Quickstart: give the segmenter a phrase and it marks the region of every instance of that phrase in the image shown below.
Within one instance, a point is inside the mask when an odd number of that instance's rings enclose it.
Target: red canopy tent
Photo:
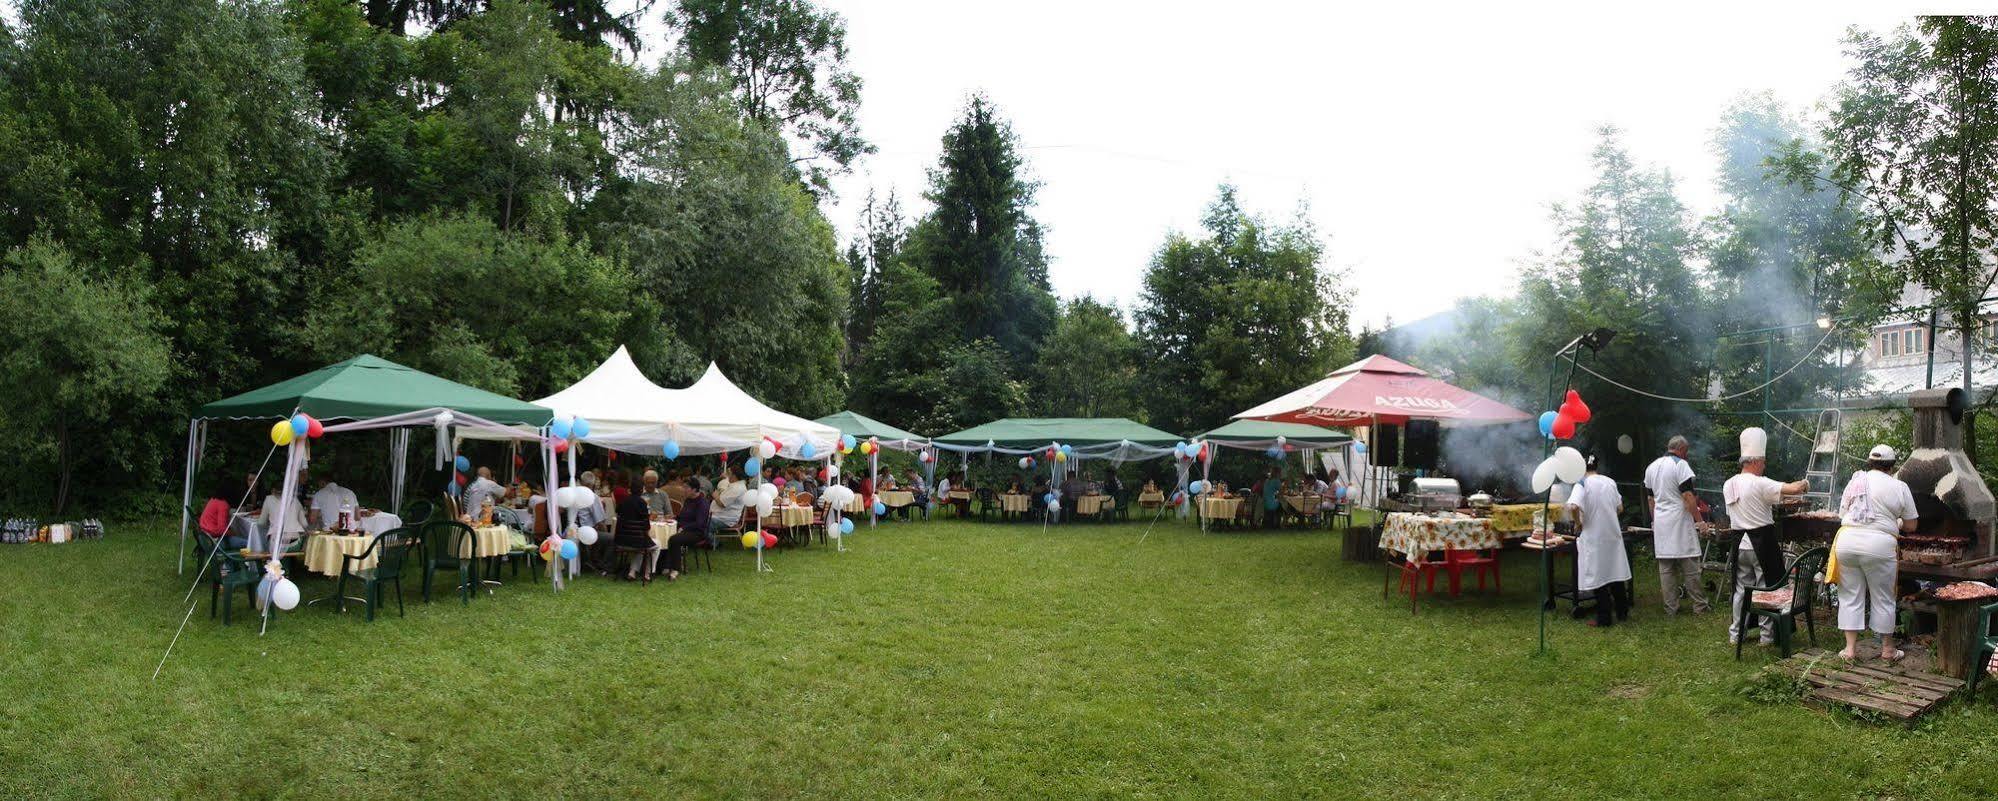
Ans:
[[[1431,377],[1420,369],[1379,354],[1349,365],[1312,384],[1235,415],[1234,419],[1253,419],[1331,427],[1404,424],[1411,419],[1437,419],[1447,426],[1491,425],[1532,420],[1532,416],[1494,400]]]

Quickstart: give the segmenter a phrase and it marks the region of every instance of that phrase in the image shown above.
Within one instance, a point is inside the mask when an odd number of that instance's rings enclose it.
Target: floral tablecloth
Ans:
[[[1379,543],[1381,549],[1402,554],[1414,561],[1423,561],[1430,552],[1448,549],[1469,550],[1499,548],[1504,544],[1488,519],[1457,516],[1435,516],[1406,513],[1390,513],[1385,521]]]
[[[1115,497],[1104,495],[1085,495],[1077,497],[1076,513],[1084,515],[1093,515],[1115,508]]]
[[[1001,511],[1007,513],[1026,513],[1029,508],[1029,498],[1024,494],[1010,493],[999,496]]]
[[[1493,529],[1502,533],[1524,533],[1534,531],[1536,517],[1546,506],[1535,504],[1517,504],[1495,505],[1491,508],[1490,524]],[[1567,507],[1563,505],[1552,505],[1555,522],[1565,521],[1567,517]]]

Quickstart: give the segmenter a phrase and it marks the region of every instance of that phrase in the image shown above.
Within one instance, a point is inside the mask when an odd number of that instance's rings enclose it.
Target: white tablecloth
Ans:
[[[383,533],[402,526],[402,520],[395,514],[384,512],[377,512],[376,514],[359,518],[360,529],[364,532],[371,535]]]

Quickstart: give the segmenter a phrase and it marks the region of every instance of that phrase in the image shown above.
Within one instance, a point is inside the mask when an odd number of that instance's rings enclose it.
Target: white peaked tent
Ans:
[[[781,443],[780,456],[803,459],[803,445],[810,443],[814,459],[828,458],[834,451],[840,433],[835,428],[773,409],[742,390],[711,363],[701,378],[686,389],[660,388],[639,371],[623,345],[587,376],[559,392],[535,402],[559,415],[587,419],[591,433],[582,440],[589,444],[635,454],[660,455],[667,440],[677,442],[682,455],[699,455],[744,450],[768,437]]]

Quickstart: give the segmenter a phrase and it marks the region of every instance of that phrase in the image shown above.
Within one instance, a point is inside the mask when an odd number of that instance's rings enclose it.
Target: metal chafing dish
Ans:
[[[1460,484],[1454,479],[1438,477],[1414,478],[1412,493],[1403,500],[1410,505],[1424,511],[1452,511],[1458,509],[1463,502]]]

